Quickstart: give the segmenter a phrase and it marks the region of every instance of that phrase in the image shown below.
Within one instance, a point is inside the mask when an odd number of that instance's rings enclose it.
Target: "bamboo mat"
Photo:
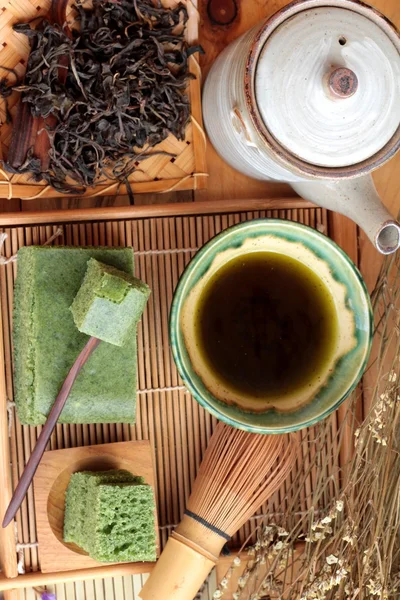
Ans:
[[[46,586],[46,590],[55,594],[57,600],[140,600],[139,594],[148,576],[147,574],[91,580],[83,582],[81,581]],[[212,600],[213,593],[216,588],[216,577],[214,571],[194,600]],[[39,600],[33,588],[19,590],[12,600]]]
[[[239,212],[224,215],[180,216],[100,222],[89,222],[61,225],[64,236],[56,239],[55,244],[78,245],[133,246],[135,251],[136,275],[146,281],[153,291],[138,332],[138,385],[137,422],[133,427],[121,424],[57,425],[49,447],[53,449],[134,439],[151,439],[154,452],[161,546],[165,545],[169,533],[180,520],[203,454],[216,423],[215,419],[200,407],[185,390],[174,365],[168,342],[168,311],[180,274],[199,248],[214,235],[229,226],[246,220],[263,217],[278,217],[303,222],[329,235],[327,213],[323,208]],[[234,540],[235,547],[250,538],[262,515],[268,514],[268,520],[280,523],[312,507],[313,465],[318,456],[328,456],[336,445],[338,412],[331,417],[331,438],[317,448],[314,428],[297,433],[301,444],[297,464],[303,494],[297,505],[291,502],[290,481],[243,527]],[[20,572],[40,570],[40,550],[37,545],[33,493],[31,489],[17,516],[16,525]],[[12,263],[0,268],[1,314],[3,322],[7,397],[12,402],[13,396],[11,335],[13,288],[17,265]],[[15,414],[14,407],[9,403],[10,421],[10,444],[13,484],[17,481],[31,452],[41,428],[21,426]],[[44,244],[60,225],[28,226],[3,229],[8,235],[3,251],[5,256],[12,256],[22,245]],[[93,597],[86,593],[64,596],[70,600]],[[335,473],[338,465],[330,464],[327,475]],[[81,589],[98,584],[79,584]],[[331,498],[326,497],[323,502],[328,506]],[[123,597],[107,595],[108,599]],[[95,595],[96,599],[101,600],[103,596]],[[297,476],[293,473],[292,484]]]

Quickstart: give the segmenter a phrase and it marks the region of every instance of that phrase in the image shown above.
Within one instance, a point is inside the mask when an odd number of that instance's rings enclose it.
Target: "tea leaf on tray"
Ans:
[[[21,101],[28,105],[34,118],[42,120],[38,135],[47,137],[48,153],[44,151],[43,139],[41,151],[36,153],[32,137],[18,153],[11,143],[7,169],[15,173],[31,172],[36,181],[44,180],[60,192],[79,193],[107,178],[125,182],[142,160],[155,153],[152,148],[172,134],[183,140],[185,129],[190,117],[190,105],[186,90],[190,75],[188,65],[189,49],[185,41],[184,32],[188,16],[186,8],[181,4],[171,9],[163,8],[159,2],[156,6],[151,0],[94,0],[90,7],[79,1],[73,6],[77,16],[72,25],[61,25],[44,20],[34,29],[28,24],[19,24],[14,27],[16,31],[29,37],[32,46],[24,82],[12,88],[22,93]],[[2,81],[0,91],[4,97],[11,87]],[[52,14],[60,17],[54,6],[58,2],[53,2]]]

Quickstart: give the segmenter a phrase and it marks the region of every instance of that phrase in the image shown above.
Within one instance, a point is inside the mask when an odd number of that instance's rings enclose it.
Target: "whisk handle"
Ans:
[[[170,537],[153,571],[139,594],[142,600],[193,600],[205,580],[216,563],[216,559],[204,556],[201,552],[186,544],[183,537],[179,535],[179,540],[175,537]]]

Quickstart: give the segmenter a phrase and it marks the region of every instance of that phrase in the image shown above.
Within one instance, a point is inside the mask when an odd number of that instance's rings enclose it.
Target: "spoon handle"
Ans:
[[[101,340],[94,337],[90,337],[87,343],[77,358],[70,370],[55,401],[26,466],[13,495],[4,517],[2,528],[6,528],[13,519],[23,500],[31,483],[54,428],[62,411],[73,385],[80,371],[92,353],[97,347]]]

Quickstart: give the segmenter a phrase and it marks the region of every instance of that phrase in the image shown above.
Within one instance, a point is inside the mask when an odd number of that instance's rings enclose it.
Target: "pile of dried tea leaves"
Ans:
[[[76,18],[71,27],[43,20],[34,28],[29,24],[18,24],[13,29],[29,37],[31,48],[24,84],[11,87],[22,93],[21,101],[27,105],[33,118],[41,123],[38,133],[43,136],[46,131],[46,156],[38,154],[32,140],[26,145],[26,132],[11,141],[19,147],[11,148],[6,168],[13,173],[30,172],[36,180],[45,180],[59,192],[78,193],[106,179],[118,180],[126,184],[129,176],[152,151],[154,146],[172,134],[182,140],[190,117],[190,104],[186,91],[189,78],[188,57],[196,48],[188,48],[184,35],[188,14],[185,6],[180,4],[170,10],[151,0],[94,0],[89,7],[78,1],[74,6]]]

